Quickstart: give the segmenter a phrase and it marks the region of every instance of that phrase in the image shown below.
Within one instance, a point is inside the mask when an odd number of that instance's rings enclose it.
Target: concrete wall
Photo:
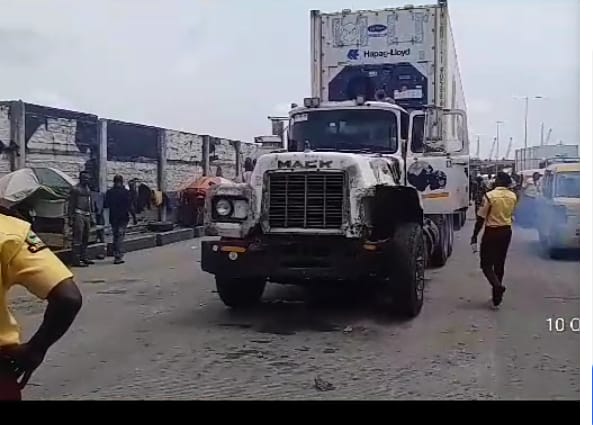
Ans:
[[[267,150],[254,143],[237,141],[228,139],[107,119],[101,120],[95,115],[19,102],[0,102],[0,176],[11,171],[11,158],[14,170],[20,166],[50,166],[60,169],[76,179],[80,170],[90,171],[96,185],[110,186],[114,175],[121,174],[127,182],[136,177],[151,188],[169,192],[177,191],[200,176],[206,174],[215,176],[219,169],[225,178],[234,180],[241,179],[246,158],[257,158]],[[17,157],[17,151],[23,154]]]
[[[121,174],[126,182],[133,179],[138,179],[153,189],[158,189],[158,175],[157,170],[159,157],[158,146],[159,128],[152,127],[112,120],[107,120],[107,183],[110,187],[114,175]]]
[[[203,137],[195,134],[173,130],[165,129],[163,134],[166,148],[166,164],[165,183],[167,191],[176,191],[188,184],[192,182],[198,177],[203,175]]]
[[[2,175],[10,172],[11,168],[10,161],[10,154],[6,150],[10,145],[11,137],[10,112],[10,108],[9,104],[0,104],[0,147],[2,147],[2,151],[0,153],[0,175]]]
[[[97,129],[98,118],[93,115],[30,104],[25,104],[25,135],[26,151],[25,166],[50,166],[61,170],[76,179],[80,171],[88,170],[96,183],[98,176],[98,151],[99,143]]]

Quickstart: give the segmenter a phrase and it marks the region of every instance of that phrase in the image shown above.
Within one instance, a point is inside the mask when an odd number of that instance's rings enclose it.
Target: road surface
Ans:
[[[579,312],[579,259],[557,261],[543,258],[538,251],[535,235],[530,230],[516,229],[510,253],[505,280],[508,288],[502,308],[496,312],[488,307],[489,289],[468,244],[472,220],[456,236],[454,255],[443,269],[430,271],[424,308],[420,316],[409,322],[394,321],[385,316],[372,300],[352,294],[334,302],[304,303],[305,295],[297,288],[269,285],[263,305],[251,313],[232,313],[218,299],[211,276],[200,271],[198,239],[129,254],[125,266],[115,266],[108,261],[75,272],[85,297],[85,305],[71,332],[53,348],[23,395],[29,399],[496,399],[577,399],[579,395],[579,336],[576,329]],[[29,335],[41,319],[43,305],[17,290],[13,296],[16,315]],[[549,318],[559,329],[564,322],[565,332],[549,330]]]

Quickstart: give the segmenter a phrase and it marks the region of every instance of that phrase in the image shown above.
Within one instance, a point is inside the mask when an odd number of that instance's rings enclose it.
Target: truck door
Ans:
[[[460,110],[444,110],[437,108],[428,108],[423,111],[415,111],[410,114],[409,135],[409,147],[407,151],[407,182],[421,193],[425,214],[448,214],[469,206],[469,151],[466,118],[465,113]]]

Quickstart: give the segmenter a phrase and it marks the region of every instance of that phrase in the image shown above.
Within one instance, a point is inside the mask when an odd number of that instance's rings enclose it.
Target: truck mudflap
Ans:
[[[265,241],[266,242],[250,242],[239,240],[202,241],[201,266],[203,271],[220,276],[248,278],[253,277],[263,277],[279,283],[295,283],[312,279],[327,280],[355,280],[379,278],[384,277],[389,269],[392,247],[390,242],[375,242],[351,241],[344,238],[303,238],[297,241],[291,238]]]

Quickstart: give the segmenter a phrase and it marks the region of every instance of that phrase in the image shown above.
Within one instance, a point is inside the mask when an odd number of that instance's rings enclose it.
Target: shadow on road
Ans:
[[[396,317],[389,311],[389,307],[381,298],[379,289],[372,291],[355,288],[301,288],[272,285],[261,304],[248,311],[235,311],[227,309],[220,303],[220,312],[217,316],[215,324],[221,327],[250,329],[264,334],[291,335],[304,331],[325,332],[343,332],[348,333],[362,330],[357,328],[356,323],[364,321],[370,321],[380,324],[405,323],[404,319]]]
[[[527,245],[527,249],[529,253],[540,258],[544,260],[552,261],[571,262],[576,262],[580,261],[580,249],[575,249],[557,250],[554,255],[554,258],[551,258],[548,252],[546,252],[542,249],[541,244],[537,241],[530,241]]]

